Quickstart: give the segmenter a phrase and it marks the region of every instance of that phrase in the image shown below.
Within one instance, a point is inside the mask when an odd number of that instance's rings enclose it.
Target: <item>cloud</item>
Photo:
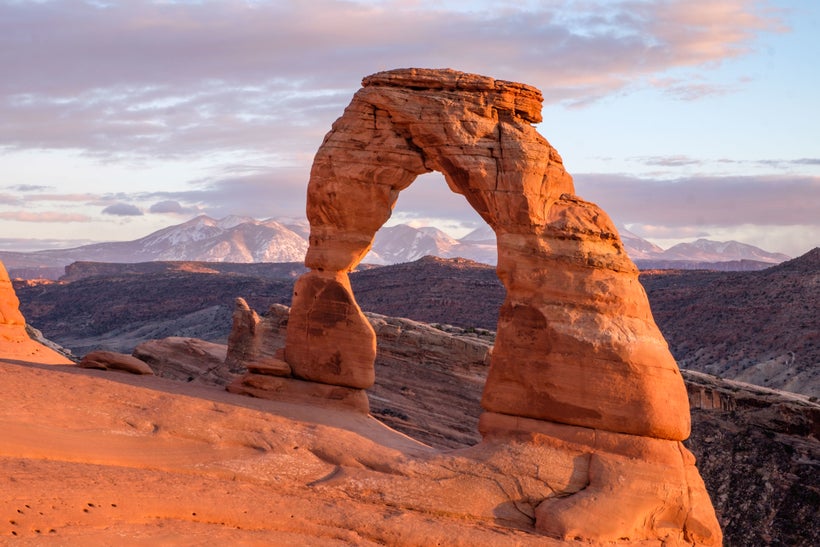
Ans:
[[[170,214],[185,215],[200,212],[199,207],[186,207],[175,200],[164,200],[150,205],[149,211],[150,213],[161,214]]]
[[[93,243],[95,241],[84,239],[51,239],[29,238],[0,238],[0,249],[5,251],[26,252],[49,249],[63,249],[72,248]]]
[[[677,167],[693,165],[699,165],[703,161],[683,155],[671,155],[669,156],[658,156],[638,158],[637,159],[647,165],[654,166],[673,167]]]
[[[621,175],[593,174],[579,174],[574,176],[577,194],[600,205],[614,218],[623,223],[638,223],[662,226],[727,226],[745,224],[778,225],[782,226],[802,224],[820,226],[820,217],[817,213],[820,202],[820,177],[779,175],[722,177],[712,176],[695,176],[671,180],[640,178]]]
[[[10,189],[15,190],[21,192],[33,192],[46,190],[50,188],[50,187],[42,185],[22,184],[14,185],[9,187]]]
[[[13,195],[7,194],[0,194],[0,204],[11,205],[19,205],[23,201],[18,197]]]
[[[73,214],[47,211],[34,213],[22,211],[14,212],[0,212],[0,219],[6,220],[26,222],[60,223],[79,222],[90,222],[92,218],[87,215],[81,214]]]
[[[213,217],[236,215],[263,218],[283,215],[288,216],[305,211],[308,176],[305,168],[282,168],[276,169],[235,166],[214,176],[190,182],[193,189],[176,191],[154,192],[144,196],[160,200],[162,210],[176,207],[170,202],[182,202],[192,204],[188,206],[189,212],[203,212]]]
[[[544,89],[546,101],[585,105],[617,90],[646,86],[681,88],[683,79],[663,76],[669,71],[683,69],[701,70],[748,52],[760,32],[783,30],[776,14],[759,11],[752,0],[705,0],[537,3],[517,7],[513,4],[429,4],[391,0],[378,3],[333,0],[261,2],[140,2],[97,4],[57,1],[0,3],[0,141],[9,147],[74,148],[97,154],[138,154],[157,157],[242,149],[278,156],[286,162],[316,147],[365,74],[402,66],[450,67],[530,83]],[[700,94],[709,92],[705,83],[697,82]]]
[[[103,209],[101,213],[106,214],[120,216],[140,216],[144,214],[139,208],[131,204],[119,202],[108,206]]]
[[[701,227],[691,226],[665,226],[646,224],[631,224],[627,226],[630,231],[645,238],[658,239],[684,239],[705,238],[710,236],[710,232]]]
[[[106,198],[97,194],[85,193],[73,193],[55,194],[37,194],[26,196],[25,200],[30,202],[39,201],[62,202],[69,202],[86,203],[99,204],[110,198]]]

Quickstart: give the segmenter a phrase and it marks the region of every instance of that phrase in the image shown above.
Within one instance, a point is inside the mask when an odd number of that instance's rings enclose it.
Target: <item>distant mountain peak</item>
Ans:
[[[482,242],[495,241],[496,235],[493,229],[488,224],[483,224],[458,240],[464,242]]]
[[[309,225],[305,218],[273,218],[262,221],[239,215],[227,216],[218,220],[203,214],[177,225],[169,226],[134,241],[99,243],[70,249],[37,251],[30,253],[0,253],[0,258],[9,270],[32,271],[49,269],[49,277],[74,261],[116,262],[183,261],[236,262],[302,262],[308,247]],[[426,256],[434,256],[450,259],[459,257],[490,265],[497,264],[496,235],[489,225],[482,225],[458,240],[436,227],[415,227],[405,224],[381,228],[377,233],[370,252],[364,259],[364,263],[385,265],[410,262]],[[766,252],[759,248],[734,241],[717,242],[702,238],[690,243],[683,243],[665,250],[622,227],[619,232],[629,257],[640,263],[641,268],[708,268],[717,263],[730,264],[723,269],[747,269],[731,265],[736,262],[756,263],[755,269],[788,260],[786,255]]]
[[[216,225],[224,230],[228,230],[236,226],[249,223],[252,224],[258,224],[258,221],[250,217],[240,216],[234,215],[230,215],[216,221]]]
[[[717,262],[737,260],[752,260],[774,264],[782,262],[791,258],[786,255],[779,253],[770,253],[752,245],[732,241],[720,242],[701,238],[689,243],[680,243],[664,251],[659,258],[667,260],[697,260],[707,262]]]

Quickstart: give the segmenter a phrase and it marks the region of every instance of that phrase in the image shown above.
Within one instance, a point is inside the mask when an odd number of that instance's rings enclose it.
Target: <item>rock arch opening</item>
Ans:
[[[428,255],[438,256],[444,258],[465,258],[486,264],[495,265],[497,258],[494,232],[489,226],[472,208],[463,196],[450,190],[442,174],[435,170],[418,176],[409,186],[400,192],[390,218],[376,233],[372,249],[363,259],[362,264],[393,264],[413,261]],[[491,233],[491,244],[480,239],[481,234]]]

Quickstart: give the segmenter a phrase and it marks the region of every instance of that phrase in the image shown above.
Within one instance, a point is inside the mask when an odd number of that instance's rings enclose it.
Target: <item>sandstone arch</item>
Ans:
[[[575,196],[572,180],[558,154],[531,124],[541,121],[541,93],[531,86],[448,70],[399,69],[369,76],[324,140],[314,160],[308,188],[307,213],[312,229],[306,263],[311,270],[296,282],[284,356],[295,377],[319,383],[365,389],[374,382],[375,335],[356,303],[346,275],[368,252],[375,233],[389,217],[399,193],[423,173],[440,170],[452,191],[462,194],[498,236],[498,274],[509,293],[500,314],[497,341],[481,404],[490,416],[512,416],[663,439],[682,440],[689,434],[688,402],[679,370],[652,318],[636,269],[625,253],[612,222],[600,208]]]
[[[499,315],[498,332],[482,400],[484,412],[478,425],[484,442],[465,450],[408,460],[409,471],[334,477],[334,483],[393,506],[448,511],[455,502],[476,518],[493,518],[506,503],[531,509],[515,513],[528,526],[553,537],[599,542],[652,540],[649,544],[721,544],[721,531],[692,455],[680,443],[689,433],[689,407],[681,376],[652,318],[645,293],[608,216],[596,206],[578,198],[560,157],[531,124],[540,120],[541,93],[532,87],[449,70],[401,69],[368,76],[341,117],[335,122],[316,155],[309,182],[307,212],[311,227],[306,273],[296,281],[283,351],[264,340],[267,323],[244,305],[237,305],[232,336],[235,361],[247,364],[248,374],[227,388],[233,392],[276,398],[317,401],[360,411],[369,408],[364,390],[374,382],[375,336],[353,297],[347,274],[368,252],[375,233],[389,217],[398,195],[421,173],[439,170],[452,190],[463,195],[496,232],[498,241],[498,274],[508,293]],[[502,505],[484,506],[472,497],[472,475],[467,472],[456,495],[440,482],[440,468],[480,467],[482,462],[501,467],[517,486],[501,495]]]

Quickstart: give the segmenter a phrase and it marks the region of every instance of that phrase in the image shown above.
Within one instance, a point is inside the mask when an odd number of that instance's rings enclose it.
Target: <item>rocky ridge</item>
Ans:
[[[718,273],[714,272],[656,272],[642,276],[642,281],[651,297],[654,316],[662,328],[681,367],[737,380],[820,397],[820,321],[816,311],[820,302],[820,248],[816,248],[805,255],[759,272]]]

